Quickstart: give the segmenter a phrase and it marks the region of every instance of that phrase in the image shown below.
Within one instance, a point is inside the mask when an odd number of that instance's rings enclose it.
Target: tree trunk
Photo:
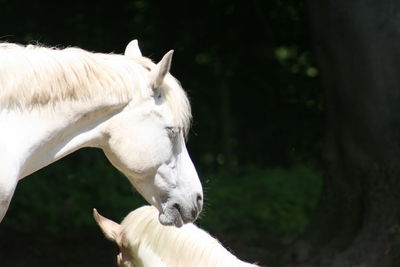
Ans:
[[[400,236],[400,23],[400,2],[388,0],[375,1],[347,0],[309,0],[311,25],[313,33],[315,51],[321,74],[322,85],[325,91],[327,115],[327,122],[324,155],[325,166],[324,189],[311,226],[299,244],[308,251],[298,259],[308,261],[304,266],[339,267],[379,267],[400,266],[399,256]]]

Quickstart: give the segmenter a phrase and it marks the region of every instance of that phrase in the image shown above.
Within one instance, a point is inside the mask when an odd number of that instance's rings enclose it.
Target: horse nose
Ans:
[[[203,203],[203,195],[200,193],[196,193],[192,198],[192,202],[190,203],[178,201],[171,204],[171,209],[179,213],[184,224],[185,223],[194,222],[198,217],[201,211],[202,211]]]

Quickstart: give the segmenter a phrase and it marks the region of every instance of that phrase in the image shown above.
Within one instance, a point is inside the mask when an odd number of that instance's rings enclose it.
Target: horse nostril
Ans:
[[[197,202],[198,203],[202,201],[202,195],[201,194],[197,194],[197,200],[196,198]]]
[[[173,204],[173,208],[177,209],[178,212],[181,213],[181,208],[179,204],[178,203],[174,203],[176,204]]]
[[[201,194],[197,194],[196,201],[197,208],[199,212],[202,210],[203,200],[203,198]]]

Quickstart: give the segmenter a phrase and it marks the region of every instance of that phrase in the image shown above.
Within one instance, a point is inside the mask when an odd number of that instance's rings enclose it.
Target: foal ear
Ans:
[[[125,51],[124,55],[126,56],[133,57],[141,57],[142,55],[142,54],[139,47],[137,39],[133,40],[127,45]]]
[[[118,238],[121,231],[121,225],[111,220],[104,217],[98,213],[96,209],[93,209],[93,214],[94,218],[106,237],[108,239],[117,243],[118,243]]]
[[[169,71],[171,66],[172,56],[174,51],[170,50],[169,52],[165,54],[161,60],[152,71],[151,75],[152,79],[151,84],[153,89],[158,89],[162,84],[165,77]]]

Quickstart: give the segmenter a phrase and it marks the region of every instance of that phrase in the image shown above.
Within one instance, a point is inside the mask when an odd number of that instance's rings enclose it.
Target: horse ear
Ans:
[[[142,55],[142,54],[139,47],[138,42],[136,39],[132,41],[127,45],[124,55],[126,56],[133,57],[141,57]]]
[[[106,237],[108,239],[117,243],[117,245],[119,241],[119,237],[121,230],[121,225],[111,220],[104,217],[98,213],[96,209],[93,209],[93,214],[94,218]]]
[[[169,71],[171,66],[172,56],[174,51],[170,50],[169,52],[165,54],[161,60],[152,71],[151,75],[152,79],[152,84],[151,84],[153,89],[157,89],[161,86],[166,75]]]

